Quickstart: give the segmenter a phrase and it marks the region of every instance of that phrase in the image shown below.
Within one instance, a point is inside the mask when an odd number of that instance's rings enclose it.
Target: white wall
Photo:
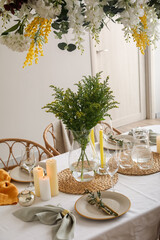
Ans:
[[[160,40],[158,41],[157,42],[157,48],[155,50],[155,57],[154,61],[155,67],[154,72],[155,70],[155,112],[158,116],[159,119],[160,117]],[[160,31],[160,26],[159,28],[159,33]]]
[[[85,45],[85,51],[82,56],[78,50],[71,53],[59,50],[57,46],[58,40],[55,40],[51,33],[49,41],[44,50],[44,56],[39,58],[39,62],[37,65],[33,64],[33,65],[24,69],[22,68],[26,53],[21,53],[13,52],[5,46],[0,45],[0,138],[14,137],[30,139],[43,144],[42,134],[45,127],[51,122],[55,121],[54,115],[50,113],[46,113],[44,109],[41,109],[44,105],[52,101],[50,84],[65,88],[69,87],[72,88],[73,84],[81,80],[82,76],[91,74],[89,43],[88,34],[85,38],[84,47]]]

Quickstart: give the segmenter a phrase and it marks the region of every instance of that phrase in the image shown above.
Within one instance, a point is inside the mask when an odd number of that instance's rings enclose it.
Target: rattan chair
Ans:
[[[111,130],[111,126],[106,122],[101,121],[100,124],[102,127],[105,133],[106,133]],[[113,127],[112,128],[112,129],[114,133],[115,134],[116,134],[120,135],[121,133],[119,130]]]
[[[55,156],[56,156],[60,154],[56,148],[56,138],[54,134],[54,128],[52,123],[50,123],[45,129],[43,133],[43,137],[46,149],[50,152]]]
[[[47,158],[53,157],[53,154],[50,152],[44,147],[37,143],[30,140],[25,139],[13,138],[6,138],[4,139],[0,139],[0,168],[3,168],[8,171],[8,170],[13,168],[15,166],[20,165],[20,161],[21,153],[22,149],[34,149],[36,153],[37,162]]]

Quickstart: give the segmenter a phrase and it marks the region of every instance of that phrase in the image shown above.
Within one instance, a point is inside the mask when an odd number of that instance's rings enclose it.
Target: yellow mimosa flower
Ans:
[[[150,42],[146,32],[145,33],[145,29],[147,29],[148,28],[147,23],[147,18],[145,14],[144,13],[143,17],[140,17],[141,22],[143,27],[143,29],[137,30],[137,27],[133,28],[132,31],[133,33],[132,34],[133,38],[136,43],[136,45],[140,50],[143,55],[146,48],[148,44],[149,47]]]
[[[43,51],[42,44],[43,42],[46,43],[48,42],[48,37],[51,31],[51,24],[52,20],[50,18],[50,20],[43,18],[39,17],[35,17],[31,23],[29,24],[28,25],[25,30],[26,32],[25,36],[27,36],[31,38],[32,40],[30,47],[27,54],[26,59],[23,66],[24,67],[28,65],[32,65],[33,60],[35,57],[35,62],[37,65],[38,61],[38,57],[40,53],[40,56],[43,56]]]

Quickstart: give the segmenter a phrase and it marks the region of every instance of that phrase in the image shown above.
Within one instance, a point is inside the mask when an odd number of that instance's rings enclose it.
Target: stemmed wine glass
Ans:
[[[113,177],[114,175],[118,170],[120,162],[119,159],[120,161],[120,151],[117,151],[117,150],[112,154],[109,153],[107,158],[106,156],[106,168],[107,172],[110,176],[111,177],[111,181],[112,191],[115,191],[113,181]]]
[[[114,133],[112,125],[112,121],[109,117],[109,119],[107,119],[107,123],[108,123],[110,127],[106,127],[104,130],[104,135],[103,136],[106,141],[108,141],[111,136],[114,136]]]
[[[34,149],[30,148],[32,149],[27,148],[25,149],[23,149],[21,153],[21,166],[22,166],[28,171],[29,175],[29,181],[30,183],[28,187],[26,188],[32,189],[33,187],[32,181],[31,174],[32,169],[35,167],[36,163],[36,159]]]

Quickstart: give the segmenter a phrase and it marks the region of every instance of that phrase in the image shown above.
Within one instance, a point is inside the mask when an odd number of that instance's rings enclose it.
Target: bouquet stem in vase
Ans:
[[[86,130],[84,130],[80,132],[78,130],[77,132],[73,131],[74,140],[72,144],[71,149],[69,153],[69,166],[73,176],[77,181],[82,182],[86,182],[90,181],[94,178],[94,174],[97,169],[98,165],[98,158],[96,154],[95,149],[91,141],[90,140],[89,135],[90,131]]]

